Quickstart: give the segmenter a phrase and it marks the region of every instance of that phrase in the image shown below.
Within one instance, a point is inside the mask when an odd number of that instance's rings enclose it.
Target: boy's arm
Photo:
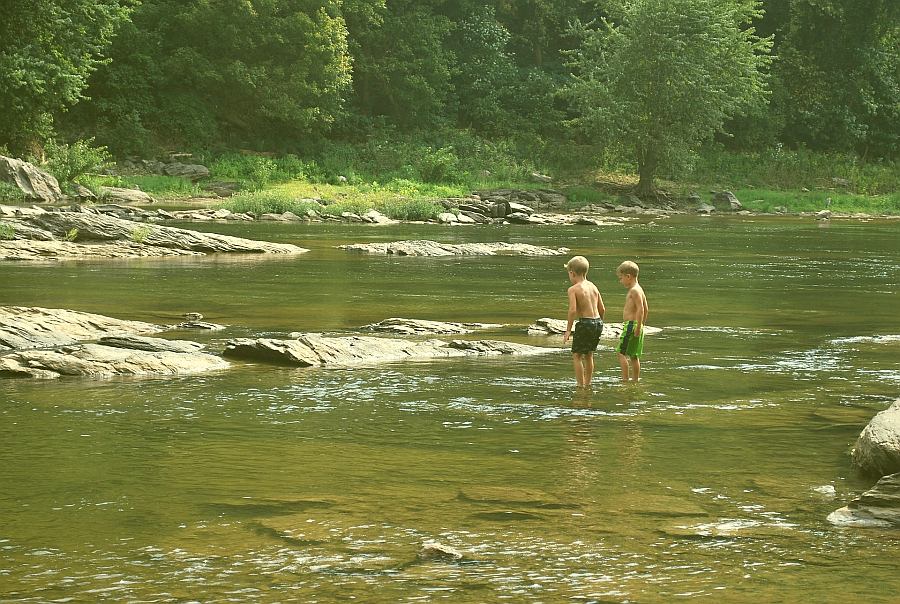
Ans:
[[[606,309],[602,299],[602,296],[598,289],[597,294],[597,306],[599,315],[602,321],[605,316]]]
[[[577,315],[577,302],[575,294],[574,287],[570,287],[567,292],[568,300],[567,325],[563,340],[564,345],[567,342],[571,334],[571,330],[575,319]]]

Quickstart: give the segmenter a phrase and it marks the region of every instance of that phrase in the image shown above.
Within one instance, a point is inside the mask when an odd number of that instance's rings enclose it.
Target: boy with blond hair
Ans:
[[[623,311],[623,326],[619,344],[617,348],[617,354],[622,373],[622,382],[627,384],[630,375],[633,382],[638,382],[640,377],[640,359],[643,347],[644,328],[649,312],[649,308],[646,296],[638,282],[639,268],[637,264],[631,261],[625,261],[620,264],[616,271],[617,279],[627,290],[625,305]]]
[[[563,340],[564,345],[572,334],[573,323],[577,320],[572,341],[573,364],[578,387],[590,387],[594,370],[593,352],[597,349],[603,326],[602,319],[605,313],[605,308],[598,288],[586,278],[589,267],[589,261],[584,256],[575,256],[564,265],[567,270],[569,279],[572,284],[567,290],[568,302],[567,325]]]

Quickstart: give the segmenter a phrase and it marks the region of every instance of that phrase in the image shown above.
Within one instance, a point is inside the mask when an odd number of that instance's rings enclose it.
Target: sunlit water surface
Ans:
[[[128,601],[133,602],[334,602],[663,602],[690,598],[737,602],[896,602],[900,591],[897,532],[834,528],[824,518],[871,484],[852,474],[847,453],[863,425],[900,394],[900,223],[685,218],[615,227],[496,227],[265,225],[191,225],[204,230],[298,244],[312,251],[296,257],[247,257],[0,265],[0,304],[58,307],[173,325],[189,310],[230,327],[222,333],[172,332],[220,351],[231,336],[284,337],[292,331],[347,333],[390,316],[504,324],[476,336],[561,347],[561,338],[527,336],[524,328],[539,317],[565,318],[566,274],[560,257],[397,258],[356,255],[334,248],[340,243],[422,238],[450,241],[508,241],[567,247],[588,257],[612,319],[618,317],[625,296],[613,273],[620,260],[636,259],[651,306],[650,324],[665,329],[646,340],[642,385],[623,388],[610,341],[602,346],[593,390],[576,391],[568,352],[539,356],[407,362],[349,369],[299,369],[240,363],[221,373],[176,378],[0,382],[0,602]],[[434,540],[463,552],[461,561],[422,558],[422,543]]]

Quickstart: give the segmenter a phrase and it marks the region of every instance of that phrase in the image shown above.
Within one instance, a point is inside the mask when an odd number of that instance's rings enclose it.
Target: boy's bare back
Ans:
[[[570,304],[574,299],[577,317],[592,318],[602,317],[603,313],[600,309],[602,303],[599,290],[594,284],[586,279],[573,285],[568,288],[568,293]]]

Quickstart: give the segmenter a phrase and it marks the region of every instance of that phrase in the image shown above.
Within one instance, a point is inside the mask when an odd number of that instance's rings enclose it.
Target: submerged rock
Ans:
[[[317,334],[303,334],[295,340],[259,339],[236,339],[229,341],[223,354],[230,357],[264,361],[307,367],[312,366],[340,366],[409,360],[495,354],[540,354],[558,352],[565,349],[540,347],[488,340],[447,342],[442,340],[415,341],[369,336],[328,337]]]
[[[121,320],[97,314],[60,309],[53,309],[37,307],[0,306],[0,352],[4,351],[43,348],[73,344],[83,340],[94,340],[104,337],[131,335],[163,331],[163,326],[143,322]]]
[[[853,465],[864,474],[877,477],[900,472],[900,399],[897,399],[889,408],[876,414],[860,434],[852,451],[851,458]]]
[[[900,528],[900,472],[882,477],[870,490],[865,492],[845,506],[829,514],[827,518],[829,522],[836,525],[869,528]]]
[[[527,328],[528,335],[561,335],[565,333],[567,321],[562,319],[541,318]],[[611,323],[604,323],[601,338],[606,339],[617,339],[621,337],[622,327],[622,322],[615,322]],[[648,335],[659,333],[663,329],[644,325],[644,333]]]
[[[464,556],[461,551],[451,546],[435,541],[427,541],[423,543],[418,555],[419,559],[429,560],[461,561]]]
[[[408,240],[386,243],[352,244],[338,246],[339,249],[376,254],[390,254],[402,256],[441,256],[464,255],[519,255],[536,256],[559,255],[569,252],[569,248],[549,248],[535,245],[499,242],[495,243],[477,243],[449,244],[428,240]]]
[[[364,326],[364,328],[376,331],[388,332],[406,335],[460,334],[466,334],[478,329],[486,329],[503,327],[499,324],[470,323],[446,322],[416,319],[394,318],[389,318],[380,322]]]

